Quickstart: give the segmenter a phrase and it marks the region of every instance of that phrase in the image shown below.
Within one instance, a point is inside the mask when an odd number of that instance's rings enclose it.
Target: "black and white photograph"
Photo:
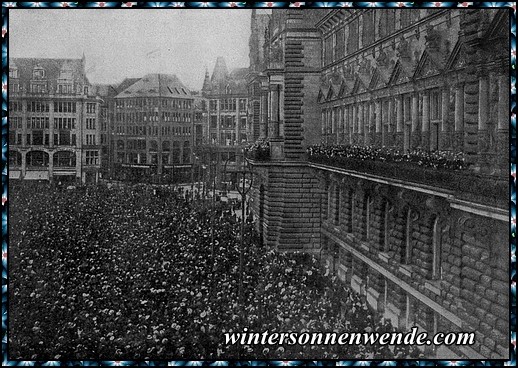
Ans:
[[[37,361],[80,361],[399,360],[510,360],[509,187],[510,65],[510,8],[338,8],[302,9],[294,8],[186,9],[8,9],[8,284],[7,353],[10,360]]]

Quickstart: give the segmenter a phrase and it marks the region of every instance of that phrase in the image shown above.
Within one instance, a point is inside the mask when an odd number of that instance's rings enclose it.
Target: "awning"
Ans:
[[[20,179],[21,175],[21,171],[19,170],[9,170],[9,179]]]
[[[49,178],[49,176],[48,171],[26,171],[26,175],[25,175],[24,179],[29,180],[48,180]]]

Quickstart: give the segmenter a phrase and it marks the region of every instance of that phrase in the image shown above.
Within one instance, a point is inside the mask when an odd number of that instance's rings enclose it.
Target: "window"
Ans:
[[[95,145],[96,143],[96,138],[95,134],[87,134],[86,137],[86,145]]]
[[[363,45],[364,47],[369,45],[373,43],[374,42],[375,30],[374,17],[375,19],[375,12],[370,10],[369,10],[363,15]]]
[[[354,196],[354,192],[351,188],[348,192],[348,209],[347,226],[346,231],[352,234],[353,228],[354,206],[355,205]]]
[[[89,113],[95,113],[96,111],[96,104],[94,103],[87,103],[86,106],[86,112]]]
[[[433,121],[437,121],[442,119],[442,99],[441,92],[439,91],[432,91],[430,95],[430,119]]]
[[[36,66],[33,70],[33,79],[41,79],[45,77],[45,73],[44,69],[39,66]]]
[[[96,129],[96,123],[95,125],[96,119],[94,118],[87,118],[86,121],[86,129],[92,129],[92,130]]]
[[[18,69],[16,67],[13,67],[9,68],[9,78],[18,78]]]
[[[98,165],[99,163],[99,155],[98,151],[86,151],[86,165]]]
[[[359,46],[359,22],[357,17],[356,19],[352,21],[349,25],[349,36],[347,40],[347,53],[349,54],[354,52],[358,50]]]
[[[382,218],[382,224],[380,236],[381,250],[387,253],[390,249],[389,234],[389,222],[390,210],[391,210],[389,202],[385,200],[383,205]]]

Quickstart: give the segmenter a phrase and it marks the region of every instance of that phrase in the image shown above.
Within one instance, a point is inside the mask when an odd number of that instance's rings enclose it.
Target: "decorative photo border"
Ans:
[[[2,236],[2,344],[3,366],[74,366],[78,365],[85,366],[201,366],[205,365],[214,366],[260,366],[264,365],[293,366],[301,365],[310,366],[436,366],[516,366],[516,309],[516,141],[516,3],[510,2],[338,2],[171,2],[2,2]],[[8,107],[7,101],[8,83],[8,8],[61,8],[59,7],[82,8],[205,8],[253,8],[274,9],[295,7],[300,8],[339,8],[343,7],[366,8],[374,7],[393,8],[403,7],[408,8],[512,8],[510,23],[510,113],[510,170],[509,174],[510,192],[510,286],[511,290],[510,311],[510,334],[509,339],[510,359],[506,361],[498,360],[479,361],[475,360],[452,361],[440,360],[418,360],[382,361],[378,360],[294,361],[268,361],[264,360],[246,361],[16,361],[10,360],[7,352],[8,286],[8,263],[7,259],[8,249],[7,237],[8,205],[8,171],[7,167]]]

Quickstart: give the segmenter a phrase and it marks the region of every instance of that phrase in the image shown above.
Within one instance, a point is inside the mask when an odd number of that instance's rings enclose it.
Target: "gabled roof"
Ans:
[[[417,65],[416,69],[414,73],[413,78],[417,78],[439,74],[443,70],[444,66],[443,59],[440,53],[436,51],[424,50],[422,55]]]
[[[148,74],[134,83],[133,83],[119,93],[115,98],[146,97],[165,97],[186,98],[191,97],[191,92],[175,75],[159,74]]]
[[[402,83],[406,82],[410,79],[413,74],[413,70],[411,63],[407,62],[402,59],[399,59],[394,66],[389,78],[388,83],[389,85],[393,85]]]
[[[456,44],[451,54],[446,63],[446,65],[445,69],[447,70],[463,68],[467,63],[466,54],[463,42],[460,39]]]

